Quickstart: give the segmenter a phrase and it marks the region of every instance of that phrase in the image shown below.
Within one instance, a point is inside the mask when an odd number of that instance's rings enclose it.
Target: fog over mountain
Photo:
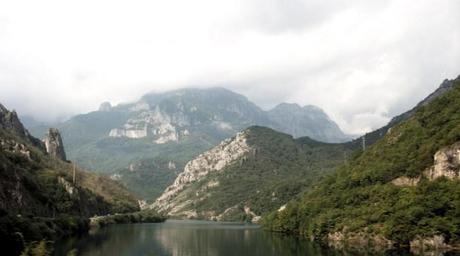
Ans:
[[[359,134],[384,125],[394,116],[409,109],[431,92],[446,78],[454,78],[459,74],[460,44],[460,2],[456,0],[435,1],[431,0],[412,1],[380,0],[375,1],[305,0],[284,1],[240,0],[229,1],[203,0],[193,1],[177,0],[156,2],[80,1],[72,3],[48,0],[44,1],[3,1],[0,5],[0,101],[7,106],[41,121],[51,121],[94,110],[104,101],[110,101],[114,105],[135,100],[149,92],[162,92],[185,87],[223,87],[242,94],[267,110],[283,102],[319,106],[348,134]]]

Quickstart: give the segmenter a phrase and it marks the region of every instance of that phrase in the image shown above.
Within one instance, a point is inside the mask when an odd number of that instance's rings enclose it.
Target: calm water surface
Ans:
[[[152,255],[161,256],[165,255],[182,256],[210,256],[219,255],[228,256],[233,255],[242,256],[246,255],[255,256],[279,256],[302,255],[318,256],[329,255],[356,255],[331,250],[297,237],[281,235],[263,231],[258,226],[239,223],[224,223],[201,221],[185,221],[169,220],[164,223],[146,224],[129,224],[113,225],[93,232],[83,237],[69,239],[64,241],[56,242],[55,255],[115,256],[120,255]]]

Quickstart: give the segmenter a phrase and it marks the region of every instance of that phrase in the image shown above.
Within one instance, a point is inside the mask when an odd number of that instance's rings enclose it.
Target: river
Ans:
[[[303,255],[315,256],[332,255],[356,255],[355,253],[349,254],[322,247],[317,244],[295,236],[289,236],[263,231],[259,226],[241,223],[226,223],[203,221],[191,221],[169,220],[163,223],[141,224],[124,224],[114,225],[93,231],[87,235],[56,242],[54,255],[114,256],[135,255],[170,256],[259,256],[280,256]]]

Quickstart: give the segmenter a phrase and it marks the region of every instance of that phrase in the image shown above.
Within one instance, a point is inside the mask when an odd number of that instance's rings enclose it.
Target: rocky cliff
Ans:
[[[26,128],[24,127],[15,111],[10,111],[0,104],[0,129],[8,131],[14,134],[37,147],[41,150],[45,150],[43,143],[39,140],[32,136],[30,134]]]
[[[294,122],[284,122],[284,120],[271,120],[269,112],[263,110],[243,96],[223,88],[209,88],[205,89],[182,89],[161,93],[146,94],[136,102],[111,106],[107,103],[103,103],[98,111],[76,116],[62,124],[54,125],[63,133],[67,158],[76,161],[86,168],[111,175],[136,192],[139,197],[151,200],[173,182],[178,172],[170,172],[161,164],[154,164],[172,161],[182,168],[187,163],[203,152],[209,150],[224,140],[253,125],[260,125],[280,130],[288,133],[293,132],[296,136],[307,135],[320,140],[332,141],[339,136],[327,136],[330,130],[326,127],[338,127],[320,109],[311,107],[302,108],[302,115],[294,115]],[[127,173],[127,168],[147,162],[135,173]],[[34,134],[41,136],[48,127],[33,129]],[[291,116],[286,110],[282,115]],[[152,187],[158,188],[151,195]],[[305,121],[299,120],[305,116]]]
[[[51,156],[57,158],[61,160],[66,161],[66,156],[61,136],[58,130],[54,128],[50,128],[44,139],[45,149],[46,147],[46,152]]]
[[[67,214],[83,216],[89,216],[95,214],[104,214],[112,211],[137,210],[137,201],[119,184],[106,178],[99,177],[94,174],[83,171],[78,167],[65,162],[65,153],[60,133],[55,129],[50,129],[43,143],[31,136],[23,126],[14,111],[10,111],[1,105],[0,106],[0,211],[31,214],[39,216],[51,216],[51,214]],[[96,185],[93,180],[98,180]]]
[[[247,143],[247,132],[240,132],[234,137],[221,142],[219,145],[208,151],[203,153],[193,160],[187,163],[182,173],[180,173],[172,185],[167,188],[164,192],[155,202],[151,207],[163,212],[172,215],[179,213],[183,208],[189,205],[192,201],[181,201],[178,195],[188,186],[192,185],[192,183],[200,181],[213,172],[217,172],[222,170],[226,167],[237,162],[242,157],[251,151],[251,149]],[[218,181],[207,185],[210,186],[218,186]]]
[[[247,129],[232,138],[225,140],[211,150],[205,152],[186,164],[184,171],[180,173],[172,185],[165,189],[163,193],[151,207],[165,214],[181,218],[194,218],[214,220],[243,220],[257,222],[262,214],[270,210],[277,209],[299,193],[313,180],[326,173],[345,160],[343,156],[348,152],[343,146],[339,145],[321,143],[305,138],[297,140],[291,136],[277,132],[269,128],[255,126]]]

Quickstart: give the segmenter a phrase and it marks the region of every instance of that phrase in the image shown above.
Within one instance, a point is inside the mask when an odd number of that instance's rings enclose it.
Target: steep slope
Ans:
[[[138,102],[113,106],[108,103],[103,103],[98,111],[74,117],[64,123],[57,125],[63,136],[68,158],[89,169],[108,174],[125,185],[138,196],[144,199],[151,199],[157,197],[169,185],[173,182],[178,172],[171,172],[158,162],[172,162],[182,169],[186,163],[201,153],[215,146],[221,141],[252,125],[261,125],[284,130],[295,124],[298,134],[307,134],[320,139],[327,139],[319,129],[336,125],[317,108],[314,112],[303,113],[302,117],[310,115],[320,115],[320,118],[310,117],[315,123],[301,122],[282,125],[270,119],[270,115],[243,96],[222,88],[209,88],[207,89],[183,89],[162,93],[144,95]],[[33,127],[34,134],[42,135],[44,131],[43,127]],[[130,166],[141,166],[141,168],[130,168]],[[333,123],[321,126],[323,122]]]
[[[330,119],[320,108],[313,106],[307,106],[301,107],[297,104],[292,104],[282,103],[267,112],[269,117],[276,125],[270,126],[277,130],[294,136],[295,137],[304,137],[306,136],[320,141],[329,142],[343,142],[349,139],[340,129],[337,124]]]
[[[301,192],[313,180],[326,173],[345,161],[347,150],[342,145],[321,143],[307,138],[303,138],[296,140],[289,135],[280,133],[268,128],[255,126],[247,129],[233,137],[222,142],[214,148],[200,155],[185,166],[184,170],[155,202],[151,207],[166,214],[177,217],[225,220],[250,220],[257,221],[258,216],[271,210],[276,209]]]
[[[13,255],[28,241],[39,239],[47,239],[70,232],[80,228],[85,228],[84,219],[91,216],[120,212],[129,212],[138,210],[137,201],[119,184],[111,180],[83,171],[67,162],[62,161],[51,151],[46,152],[44,143],[33,137],[24,129],[15,112],[10,112],[0,104],[0,236],[7,246],[4,247],[8,255]],[[57,137],[53,137],[46,141],[52,144]],[[58,136],[57,130],[53,130],[53,136]]]
[[[273,213],[266,217],[264,222],[266,227],[275,231],[300,233],[314,239],[365,244],[369,243],[386,247],[393,245],[417,247],[445,247],[460,243],[460,180],[459,176],[460,106],[460,79],[456,79],[445,93],[420,105],[403,121],[391,128],[388,133],[360,155],[342,167],[335,173],[317,185],[315,189],[306,194],[299,200],[292,201],[284,210]]]
[[[151,200],[156,198],[161,195],[165,188],[171,184],[177,176],[183,169],[186,163],[186,162],[174,160],[170,160],[159,157],[147,158],[136,161],[125,168],[119,170],[110,176],[111,179],[121,182],[123,184],[141,198]]]

